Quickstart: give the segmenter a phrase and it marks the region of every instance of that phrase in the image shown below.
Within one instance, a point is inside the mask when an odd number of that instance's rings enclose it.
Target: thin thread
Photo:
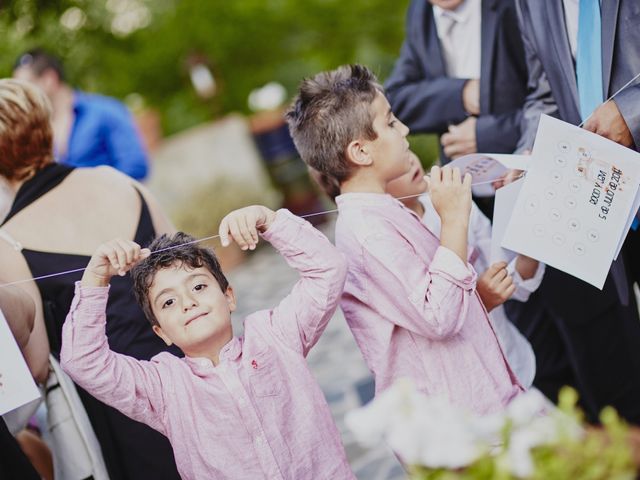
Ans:
[[[27,279],[20,280],[3,284],[0,285],[0,288],[16,285],[29,282],[80,272],[86,270],[86,267],[54,273],[53,273]],[[153,251],[150,255],[153,255],[158,253],[209,240],[212,240],[220,237],[220,234],[210,236],[197,239],[161,249]],[[299,218],[308,218],[316,216],[338,212],[338,208],[330,210],[303,215]],[[418,197],[424,195],[423,193],[399,197],[396,200],[401,200]],[[473,186],[493,183],[501,179],[500,178],[492,180],[474,183],[471,185]],[[524,172],[515,178],[516,179],[521,178],[524,174]],[[259,227],[263,225],[256,225]]]
[[[640,72],[635,76],[606,100],[600,105],[603,105],[607,103],[623,90],[626,88],[637,79],[640,77]],[[595,110],[577,126],[581,129],[582,127],[587,120],[589,120],[595,111]]]

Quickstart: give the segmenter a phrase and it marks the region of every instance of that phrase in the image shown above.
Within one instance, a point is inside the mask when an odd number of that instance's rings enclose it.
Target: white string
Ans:
[[[635,76],[606,100],[600,105],[603,105],[607,103],[623,90],[626,88],[637,79],[640,77],[640,72]],[[577,126],[581,129],[582,127],[587,120],[589,120],[595,111],[595,110]]]
[[[11,282],[0,285],[1,288],[45,279],[84,271],[86,267],[53,273],[31,278]],[[219,234],[193,240],[176,245],[153,251],[150,255],[153,255],[158,253],[209,240],[212,240],[220,237]],[[338,209],[333,209],[299,216],[302,218],[308,218],[316,216],[338,212]],[[424,195],[423,193],[399,197],[396,200],[403,200],[418,197]],[[473,183],[472,186],[480,185],[497,182],[503,177],[500,178],[481,182]],[[525,175],[523,171],[516,179],[520,178]]]

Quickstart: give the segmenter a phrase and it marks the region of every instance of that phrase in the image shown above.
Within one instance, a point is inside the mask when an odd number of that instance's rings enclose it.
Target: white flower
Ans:
[[[538,389],[531,389],[526,392],[519,395],[509,403],[506,409],[506,415],[513,423],[515,427],[528,424],[544,412],[555,408]]]
[[[468,416],[454,407],[445,399],[427,397],[419,393],[408,380],[401,380],[378,396],[367,406],[349,413],[345,419],[347,425],[354,433],[357,439],[365,445],[375,445],[383,436],[390,446],[406,463],[422,465],[433,468],[459,468],[471,464],[485,449],[478,442]]]

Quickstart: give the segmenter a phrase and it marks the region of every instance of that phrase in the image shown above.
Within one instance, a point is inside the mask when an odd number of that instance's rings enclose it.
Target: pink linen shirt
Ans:
[[[302,276],[291,292],[275,309],[257,312],[245,318],[244,338],[234,337],[220,352],[220,363],[215,367],[209,359],[187,357],[180,359],[166,352],[158,354],[149,361],[141,361],[110,351],[105,334],[105,309],[109,287],[84,288],[77,284],[75,297],[63,328],[62,366],[76,382],[94,396],[134,419],[147,424],[167,436],[172,444],[179,473],[184,479],[288,479],[292,480],[355,479],[348,464],[340,436],[322,392],[306,363],[305,356],[319,338],[337,306],[346,276],[346,265],[342,256],[324,236],[305,221],[281,209],[270,227],[263,235]]]
[[[375,379],[377,392],[383,391],[401,377],[410,378],[422,393],[446,397],[453,403],[478,414],[488,414],[499,410],[523,390],[505,359],[484,307],[475,289],[476,272],[452,251],[440,245],[439,239],[431,233],[416,214],[389,195],[369,193],[348,193],[336,197],[339,215],[336,227],[336,245],[347,257],[349,269],[341,306],[352,332]]]

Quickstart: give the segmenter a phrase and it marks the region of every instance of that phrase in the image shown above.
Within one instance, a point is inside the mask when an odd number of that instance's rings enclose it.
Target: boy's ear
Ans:
[[[152,326],[154,333],[158,336],[164,341],[167,346],[171,346],[174,342],[167,336],[159,325],[156,324]]]
[[[348,161],[349,161],[357,166],[368,166],[373,163],[373,159],[370,153],[368,142],[359,139],[353,141],[349,143],[346,150],[346,154]]]
[[[227,301],[229,307],[229,311],[231,312],[235,311],[237,305],[234,292],[232,287],[228,285],[227,289],[224,294]]]

